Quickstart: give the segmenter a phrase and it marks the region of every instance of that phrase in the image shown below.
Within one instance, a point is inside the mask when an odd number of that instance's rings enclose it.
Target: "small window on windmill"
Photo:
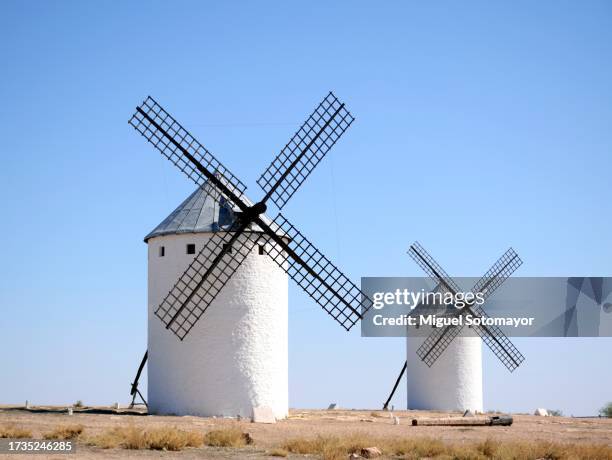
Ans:
[[[189,254],[195,254],[195,244],[187,244],[186,249],[186,253]]]
[[[164,257],[165,255],[165,248],[164,246],[160,246],[159,249],[159,257]]]
[[[263,245],[259,245],[259,250],[258,248],[259,254],[260,255],[264,255],[265,253],[265,246]]]

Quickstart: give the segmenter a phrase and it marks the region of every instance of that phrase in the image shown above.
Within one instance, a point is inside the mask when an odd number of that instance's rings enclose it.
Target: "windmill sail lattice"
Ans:
[[[217,232],[213,234],[156,310],[155,313],[167,327],[182,340],[205,312],[231,277],[240,266],[255,245],[259,237],[257,234],[247,233],[242,230],[235,232]]]
[[[226,185],[233,193],[238,195],[244,193],[247,187],[220,162],[150,96],[137,109],[129,121],[131,125],[184,174],[198,186],[203,186],[209,179],[200,167],[204,167],[208,171],[220,175],[226,179]]]
[[[215,234],[195,258],[159,306],[155,313],[171,331],[183,340],[207,309],[260,239],[265,239],[273,260],[332,317],[348,331],[372,305],[372,301],[284,217],[280,214],[272,224],[263,215],[267,208],[266,203],[270,198],[281,209],[331,148],[355,120],[333,93],[329,93],[318,106],[257,182],[265,192],[264,198],[254,205],[243,196],[246,186],[220,162],[150,96],[136,110],[129,123],[190,179],[205,189],[207,194],[227,200],[238,209],[236,221],[229,231]]]
[[[345,105],[338,100],[331,91],[317,107],[262,175],[257,182],[266,194],[265,200],[270,197],[280,210],[297,190],[327,153],[354,121],[354,117],[346,110]]]
[[[312,298],[331,316],[348,331],[361,317],[362,298],[363,294],[355,285],[296,228],[280,213],[273,223],[288,237],[288,245],[301,260],[305,261],[306,265],[299,264],[295,258],[290,258],[283,248],[273,243],[268,253],[277,264]]]

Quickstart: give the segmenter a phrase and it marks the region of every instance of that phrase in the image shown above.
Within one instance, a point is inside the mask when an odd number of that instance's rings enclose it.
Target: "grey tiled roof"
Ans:
[[[226,231],[230,229],[235,219],[235,209],[222,197],[215,199],[204,191],[205,185],[197,189],[153,230],[144,237],[145,243],[151,238],[164,235],[190,233],[204,233],[222,231]],[[271,220],[263,214],[260,218],[270,225]],[[253,204],[244,194],[241,198],[248,204]],[[251,231],[262,231],[257,227],[253,227]]]

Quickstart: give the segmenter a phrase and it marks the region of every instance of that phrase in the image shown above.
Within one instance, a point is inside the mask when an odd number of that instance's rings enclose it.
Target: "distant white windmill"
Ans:
[[[348,331],[373,303],[280,213],[273,221],[265,216],[267,200],[272,200],[280,210],[354,120],[343,104],[330,92],[257,181],[266,195],[256,205],[244,196],[245,186],[154,100],[148,97],[128,122],[196,184],[199,188],[152,232],[145,239],[149,247],[149,295],[148,348],[132,387],[132,395],[138,394],[138,378],[148,358],[148,405],[150,413],[236,416],[251,417],[257,407],[270,409],[276,418],[284,418],[288,413],[287,376],[287,274],[331,316]]]
[[[425,339],[421,337],[407,337],[407,359],[383,408],[386,410],[405,372],[407,376],[407,409],[440,410],[466,410],[483,411],[482,376],[482,360],[481,339],[512,373],[525,359],[499,327],[495,326],[471,326],[479,337],[463,333],[463,326],[448,326],[434,329]],[[474,294],[480,293],[485,301],[522,263],[520,256],[510,247],[471,289]],[[410,248],[408,252],[413,259],[437,285],[436,290],[453,293],[464,292],[423,247],[416,241]],[[487,317],[482,305],[471,305],[456,311],[458,315],[470,314],[474,317]]]

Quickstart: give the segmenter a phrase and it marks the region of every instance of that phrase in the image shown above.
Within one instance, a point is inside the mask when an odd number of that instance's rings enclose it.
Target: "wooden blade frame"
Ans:
[[[268,255],[314,300],[347,331],[361,319],[363,314],[372,306],[372,302],[326,257],[298,230],[280,213],[273,222],[283,234],[285,244],[272,243],[267,251]]]
[[[297,190],[328,152],[354,121],[354,117],[346,110],[345,105],[338,100],[331,91],[316,108],[292,138],[257,181],[266,194],[263,200],[264,202],[270,197],[280,210]]]
[[[244,193],[247,187],[220,162],[181,125],[150,96],[138,107],[128,123],[133,127],[164,156],[191,180],[199,186],[203,186],[210,178],[202,169],[213,172],[221,181],[224,177],[227,187],[234,193],[238,195]],[[198,167],[196,163],[202,167]]]

